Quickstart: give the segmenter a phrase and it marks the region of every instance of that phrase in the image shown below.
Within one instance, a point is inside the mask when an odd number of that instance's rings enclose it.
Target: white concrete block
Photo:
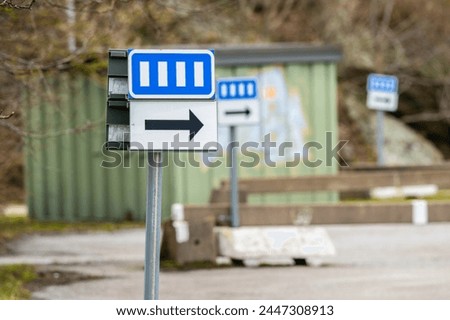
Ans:
[[[28,214],[28,207],[25,205],[9,205],[3,208],[3,214],[4,216],[15,217],[26,217]]]
[[[413,200],[412,203],[412,221],[414,225],[426,225],[428,222],[428,208],[427,201],[425,200]]]
[[[175,203],[171,205],[171,220],[176,221],[184,221],[184,208],[183,204]]]
[[[189,230],[189,226],[188,222],[184,221],[173,221],[172,224],[175,230],[175,235],[177,243],[181,243],[188,242],[190,237]]]
[[[404,186],[403,189],[403,193],[405,197],[420,197],[431,196],[437,194],[439,188],[435,185],[416,185],[414,186]]]
[[[175,230],[175,234],[177,243],[183,243],[189,241],[189,224],[184,219],[184,206],[181,204],[176,203],[171,205],[171,212],[172,226],[173,226]]]
[[[336,254],[335,248],[325,229],[320,227],[276,226],[268,227],[241,227],[237,228],[223,227],[218,227],[215,229],[218,245],[219,255],[222,256],[253,262],[256,260],[262,263],[278,261],[292,261],[292,259],[304,259],[331,256]]]
[[[422,197],[435,195],[438,191],[438,187],[435,185],[410,185],[412,186],[394,187],[379,187],[371,189],[370,194],[370,198],[381,199],[396,198],[396,197],[400,198],[405,197]]]

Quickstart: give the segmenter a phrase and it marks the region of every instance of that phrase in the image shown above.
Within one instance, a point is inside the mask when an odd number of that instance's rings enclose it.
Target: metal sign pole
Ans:
[[[188,146],[182,150],[213,151],[209,142],[217,142],[217,107],[215,99],[215,59],[213,50],[133,49],[120,52],[120,56],[127,57],[126,64],[123,58],[121,64],[108,72],[108,89],[110,83],[119,74],[121,79],[126,75],[118,72],[127,69],[127,80],[128,88],[123,88],[108,101],[108,106],[114,109],[118,103],[111,99],[126,96],[124,118],[124,126],[129,124],[130,150],[138,150],[137,146],[152,146],[148,153],[149,164],[147,182],[145,259],[144,282],[144,300],[157,300],[159,293],[160,246],[161,222],[162,165],[163,157],[161,151],[174,151],[178,149],[175,145],[181,146],[177,132],[188,132],[189,142],[195,139],[195,144]]]
[[[144,288],[144,300],[157,300],[159,296],[159,282],[160,260],[160,252],[161,216],[161,203],[162,181],[162,152],[148,152],[148,167],[147,190],[146,213],[146,228],[145,251]],[[151,157],[153,157],[154,165],[151,164]]]
[[[229,153],[229,163],[231,164],[231,168],[230,187],[231,187],[230,194],[231,216],[231,227],[239,227],[240,223],[239,216],[239,201],[238,178],[237,151],[236,153],[233,147],[232,147]],[[230,126],[230,139],[232,146],[236,139],[236,126]]]
[[[378,110],[377,110],[376,133],[377,155],[377,162],[378,166],[384,166],[384,111]]]

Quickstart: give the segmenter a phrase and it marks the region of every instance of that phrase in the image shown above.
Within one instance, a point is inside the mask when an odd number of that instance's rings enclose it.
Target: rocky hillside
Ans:
[[[343,0],[339,1],[319,0],[213,0],[85,1],[73,0],[39,1],[12,0],[0,2],[0,108],[4,116],[16,112],[11,119],[0,119],[0,137],[3,142],[0,157],[0,203],[4,201],[22,200],[22,156],[23,140],[29,133],[22,128],[21,121],[24,88],[28,86],[27,76],[31,74],[43,77],[50,72],[82,72],[104,80],[106,65],[106,51],[112,47],[140,47],[169,44],[255,43],[262,42],[298,42],[341,45],[345,58],[339,66],[339,101],[340,137],[351,141],[345,156],[349,163],[375,161],[375,152],[370,146],[374,131],[360,126],[360,117],[371,117],[364,108],[366,74],[374,72],[398,75],[400,82],[400,101],[398,111],[388,118],[389,130],[400,130],[402,137],[410,137],[399,146],[397,140],[388,146],[395,156],[388,161],[394,163],[409,150],[408,163],[417,163],[427,157],[427,163],[450,158],[450,43],[449,0],[424,1],[420,0]]]

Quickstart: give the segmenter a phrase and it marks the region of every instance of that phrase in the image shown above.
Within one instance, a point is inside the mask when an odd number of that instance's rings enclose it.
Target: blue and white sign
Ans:
[[[257,99],[257,78],[226,78],[218,80],[218,100],[225,100],[248,99]]]
[[[368,76],[367,85],[367,91],[372,91],[392,93],[397,93],[398,89],[398,78],[394,76],[383,75],[379,74],[371,74]]]
[[[369,74],[367,81],[367,106],[371,109],[379,110],[384,111],[396,111],[398,104],[398,78],[394,76],[378,74]]]
[[[133,49],[129,51],[128,60],[128,74],[129,98],[135,99],[214,99],[215,91],[215,84],[214,55],[211,50],[155,50]]]
[[[260,121],[260,111],[258,89],[258,80],[254,77],[235,77],[231,78],[222,78],[217,81],[218,114],[218,119],[219,125],[228,126],[245,125],[258,124]]]

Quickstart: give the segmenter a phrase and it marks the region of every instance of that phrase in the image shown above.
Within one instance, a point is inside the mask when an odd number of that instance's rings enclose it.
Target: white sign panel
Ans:
[[[219,125],[227,126],[250,125],[259,124],[260,120],[260,109],[258,95],[258,83],[256,78],[252,77],[241,77],[237,78],[224,78],[217,81],[218,116]]]
[[[367,106],[372,109],[383,111],[390,111],[392,112],[397,110],[398,102],[398,81],[397,77],[393,76],[378,74],[369,74],[367,82]]]
[[[213,151],[217,150],[217,112],[216,101],[203,100],[195,101],[150,101],[130,100],[130,150],[149,150],[162,151],[166,150],[177,151]]]

